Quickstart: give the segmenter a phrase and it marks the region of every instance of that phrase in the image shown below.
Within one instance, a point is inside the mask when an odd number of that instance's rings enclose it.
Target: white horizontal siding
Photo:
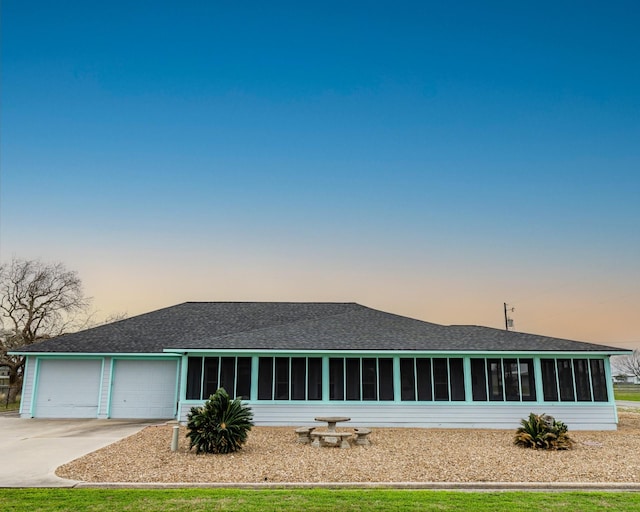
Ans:
[[[451,428],[516,429],[520,424],[520,420],[529,416],[532,411],[537,414],[548,413],[567,424],[570,430],[615,430],[617,426],[615,404],[583,405],[579,404],[561,405],[546,404],[541,410],[537,404],[419,404],[404,404],[390,403],[384,404],[314,403],[248,403],[254,414],[254,424],[261,426],[289,426],[318,425],[314,418],[320,416],[346,416],[352,418],[348,426],[389,427]],[[185,422],[193,404],[181,403],[179,420]]]

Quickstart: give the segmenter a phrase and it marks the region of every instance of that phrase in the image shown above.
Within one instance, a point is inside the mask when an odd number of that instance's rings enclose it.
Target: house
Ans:
[[[4,388],[8,388],[9,384],[9,375],[10,371],[8,366],[6,366],[0,365],[0,392],[4,391],[3,387]]]
[[[610,358],[611,371],[615,384],[627,384],[640,385],[640,377],[629,372],[620,361],[621,357],[619,356],[614,356]]]
[[[174,418],[185,422],[191,407],[202,404],[219,386],[250,404],[256,425],[311,425],[315,416],[344,415],[351,417],[353,425],[479,428],[513,428],[531,412],[552,414],[574,429],[616,429],[617,419],[609,360],[610,355],[628,353],[625,349],[483,327],[459,325],[445,326],[391,314],[354,303],[189,302],[45,341],[14,352],[27,356],[20,415],[24,418]]]

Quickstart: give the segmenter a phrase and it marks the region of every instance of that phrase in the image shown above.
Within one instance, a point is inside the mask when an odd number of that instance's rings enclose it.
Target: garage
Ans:
[[[110,414],[110,418],[138,418],[161,419],[174,418],[176,413],[177,391],[177,378],[178,364],[177,360],[137,360],[119,359],[114,362]]]
[[[47,418],[96,418],[98,413],[98,407],[100,392],[100,381],[102,373],[102,359],[72,360],[40,359],[37,374],[37,398],[34,410],[34,417]]]

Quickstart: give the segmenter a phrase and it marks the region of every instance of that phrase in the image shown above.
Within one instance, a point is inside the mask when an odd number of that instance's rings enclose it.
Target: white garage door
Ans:
[[[175,417],[176,403],[177,361],[156,361],[116,360],[114,368],[110,414],[111,418],[145,418],[162,419]]]
[[[45,359],[39,361],[37,393],[34,416],[42,418],[97,418],[102,363],[101,360],[61,360]]]

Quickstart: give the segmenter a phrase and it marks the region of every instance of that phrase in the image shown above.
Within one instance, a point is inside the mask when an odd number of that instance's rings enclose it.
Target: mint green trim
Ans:
[[[534,375],[534,382],[536,394],[536,403],[544,403],[544,392],[542,374],[541,357],[533,357]]]
[[[24,387],[24,383],[28,382],[30,363],[30,359],[31,358],[27,357],[25,359],[25,363],[23,379],[23,389]],[[21,398],[19,410],[19,415],[22,415],[25,402],[25,400]],[[33,388],[32,386],[32,390],[31,403],[33,400]]]
[[[340,357],[352,356],[357,357],[369,356],[392,357],[396,355],[405,356],[421,357],[435,355],[442,357],[482,357],[482,355],[509,357],[531,357],[537,355],[543,357],[582,357],[589,358],[616,355],[630,354],[634,351],[621,349],[620,352],[604,351],[512,351],[505,350],[501,351],[446,350],[426,350],[422,351],[414,350],[317,350],[279,349],[275,350],[253,349],[206,349],[173,348],[162,351],[168,355],[181,355],[187,353],[192,356],[202,356],[212,354],[254,354],[269,357],[288,357],[305,356],[312,354],[317,357],[323,356]]]
[[[463,379],[465,395],[465,399],[464,402],[469,403],[473,403],[473,395],[471,373],[471,358],[467,356],[463,358]]]
[[[394,394],[394,398],[393,402],[397,404],[401,403],[401,387],[400,360],[400,356],[394,356],[393,359],[393,378]]]
[[[588,378],[590,395],[591,397],[591,401],[594,401],[595,397],[594,395],[594,391],[593,378],[591,370],[591,365],[589,360],[587,360],[586,366]]]
[[[475,401],[477,402],[435,400],[429,401],[406,401],[396,402],[392,400],[384,400],[378,401],[366,400],[331,400],[327,401],[321,400],[242,400],[251,404],[282,405],[288,404],[295,405],[353,405],[354,407],[367,406],[379,406],[383,405],[390,406],[427,406],[429,405],[437,407],[442,406],[454,406],[459,407],[463,406],[496,407],[512,407],[516,406],[529,407],[541,407],[548,405],[567,407],[587,407],[610,408],[614,406],[609,402],[548,402],[538,403],[534,401]],[[191,400],[182,402],[185,404],[202,404],[206,400]],[[553,412],[548,410],[543,412]]]
[[[112,390],[114,383],[114,378],[115,358],[111,358],[110,363],[110,371],[109,378],[108,393],[107,400],[106,415],[107,419],[111,417],[112,394]]]
[[[40,369],[40,358],[36,357],[34,364],[34,379],[32,389],[32,394],[29,413],[31,418],[35,417],[35,406],[36,398],[38,395],[39,373]]]
[[[174,399],[175,406],[174,411],[174,418],[177,418],[179,411],[180,395],[181,389],[182,373],[181,371],[182,359],[176,359],[176,369],[175,367],[176,377]]]
[[[258,394],[258,375],[259,361],[259,357],[254,355],[251,359],[251,381],[250,396],[249,401],[257,400]]]
[[[609,358],[605,358],[604,363],[605,375],[605,379],[607,386],[607,392],[608,402],[599,402],[602,403],[613,403],[615,410],[615,421],[617,425],[619,423],[617,406],[615,406],[615,399],[613,385],[613,380]]]
[[[483,407],[520,405],[535,408],[548,406],[579,407],[591,406],[600,407],[615,407],[609,370],[607,387],[609,398],[607,402],[597,402],[592,400],[588,402],[568,401],[544,401],[541,362],[541,358],[557,360],[563,357],[549,357],[556,354],[545,354],[541,357],[528,354],[523,357],[516,357],[511,353],[506,353],[506,357],[490,357],[485,354],[475,353],[471,356],[461,357],[459,353],[455,353],[455,357],[448,358],[448,379],[449,397],[451,397],[451,359],[462,359],[463,365],[465,400],[401,400],[402,384],[400,365],[401,358],[406,356],[396,355],[391,358],[393,362],[393,400],[330,400],[330,379],[329,362],[332,356],[341,359],[345,355],[333,354],[322,356],[322,400],[258,400],[257,395],[259,370],[258,355],[252,355],[251,386],[251,395],[248,402],[258,404],[288,404],[329,405],[333,404],[368,405],[392,404],[401,405],[415,404],[424,405],[471,405]],[[471,359],[484,359],[500,359],[502,363],[502,378],[504,383],[505,369],[504,359],[515,360],[517,365],[517,375],[519,394],[519,400],[506,400],[504,384],[502,400],[493,400],[473,401],[473,385],[471,377]],[[535,400],[524,400],[522,396],[522,376],[520,365],[522,359],[532,360],[531,375],[534,381]],[[593,359],[605,361],[606,368],[610,367],[608,357],[582,357],[570,358],[573,359]],[[490,375],[485,365],[485,386],[489,384]],[[183,400],[182,403],[202,403],[203,400]],[[434,390],[434,372],[431,368],[431,386]],[[264,355],[275,363],[275,356],[271,354]],[[422,359],[411,352],[409,359]],[[311,357],[317,357],[319,353],[311,351]],[[295,356],[291,353],[287,353],[287,360]],[[383,358],[389,358],[388,354],[378,354]],[[430,362],[433,366],[433,356]]]
[[[35,356],[55,356],[79,358],[96,357],[119,357],[123,356],[170,357],[180,356],[188,353],[195,356],[216,353],[225,354],[229,353],[240,354],[249,353],[275,357],[274,354],[301,355],[313,354],[317,356],[326,355],[376,355],[388,354],[388,358],[394,355],[413,355],[414,357],[430,355],[441,355],[445,357],[461,357],[465,355],[471,356],[483,354],[494,355],[504,354],[515,358],[520,354],[530,357],[536,355],[551,357],[564,357],[570,355],[575,357],[579,354],[583,357],[600,357],[604,356],[632,354],[633,350],[620,349],[619,351],[577,351],[507,351],[441,350],[316,350],[281,349],[272,350],[256,349],[201,349],[179,348],[166,348],[161,352],[144,353],[112,352],[59,352],[9,351],[8,355]]]
[[[329,360],[329,356],[322,356],[322,398],[321,403],[329,403],[330,393],[330,382]]]
[[[126,357],[135,358],[139,357],[152,358],[157,358],[178,357],[183,354],[161,353],[105,353],[99,352],[95,353],[67,352],[9,352],[10,355],[17,355],[58,358],[73,359],[86,359],[108,357]]]
[[[97,354],[91,354],[78,357],[59,356],[55,354],[48,353],[38,354],[37,357],[38,360],[56,359],[58,360],[62,359],[69,360],[69,359],[74,360],[99,360],[104,359],[105,356],[100,354],[96,355]]]
[[[201,357],[201,361],[200,380],[199,395],[203,396],[204,392],[204,386],[205,366],[204,367],[205,362],[204,357]],[[218,384],[219,382],[219,369],[220,363],[218,360],[218,374],[216,378],[218,379]]]
[[[573,394],[574,400],[578,400],[577,393],[577,387],[576,382],[577,378],[576,377],[575,362],[574,358],[570,358],[571,363],[572,377],[573,390]],[[559,381],[558,377],[558,385],[560,385]],[[593,397],[591,397],[591,401],[593,401]],[[559,372],[558,371],[558,376],[559,376]]]
[[[101,410],[102,404],[102,400],[104,381],[105,362],[105,358],[101,358],[101,368],[100,375],[98,400],[97,413],[97,417],[100,417]]]
[[[180,381],[178,391],[178,402],[182,401],[186,399],[187,380],[188,368],[188,356],[183,356],[180,361],[181,365]]]

